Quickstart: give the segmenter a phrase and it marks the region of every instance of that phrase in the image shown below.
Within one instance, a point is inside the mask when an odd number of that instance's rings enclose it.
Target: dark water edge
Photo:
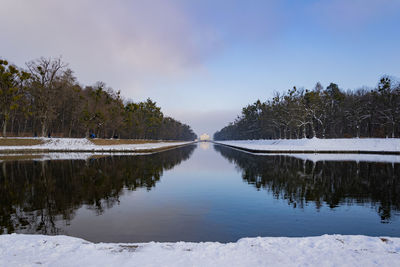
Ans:
[[[21,160],[1,162],[2,168],[0,176],[0,233],[63,234],[79,237],[96,242],[199,241],[211,241],[230,242],[243,237],[262,236],[308,236],[326,234],[361,234],[375,236],[400,236],[400,163],[392,163],[344,161],[311,161],[283,155],[266,156],[249,154],[223,146],[201,143],[149,155],[100,157],[87,160],[53,160],[49,161]]]

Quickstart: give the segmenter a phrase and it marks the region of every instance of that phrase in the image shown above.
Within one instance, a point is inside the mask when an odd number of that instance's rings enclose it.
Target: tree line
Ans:
[[[79,84],[73,72],[61,58],[42,58],[27,62],[24,69],[11,64],[6,60],[0,58],[0,117],[3,137],[8,135],[17,136],[37,136],[84,137],[93,136],[107,138],[111,137],[141,139],[184,140],[193,140],[197,137],[189,126],[163,114],[155,102],[150,99],[140,102],[135,102],[123,99],[119,91],[114,90],[103,82],[98,82],[91,86],[83,86]]]
[[[264,102],[258,101],[243,108],[241,114],[235,121],[214,134],[214,140],[257,139],[277,139],[320,138],[382,137],[400,137],[400,84],[387,76],[383,76],[380,80],[376,88],[371,89],[363,88],[356,90],[342,91],[337,84],[332,83],[325,88],[318,82],[312,90],[294,87],[284,93],[275,93],[273,98]]]

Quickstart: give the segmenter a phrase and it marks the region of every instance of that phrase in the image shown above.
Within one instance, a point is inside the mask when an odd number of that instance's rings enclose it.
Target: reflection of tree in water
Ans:
[[[68,223],[73,217],[75,211],[83,205],[86,205],[100,214],[106,209],[119,202],[119,197],[125,188],[132,190],[139,188],[145,188],[149,190],[156,185],[165,170],[171,169],[190,157],[196,146],[186,146],[181,148],[148,155],[132,156],[112,156],[85,161],[81,160],[45,161],[18,161],[2,162],[2,170],[0,174],[0,234],[13,232],[55,234],[59,232],[55,222],[61,221]]]
[[[393,211],[398,212],[400,208],[400,164],[387,163],[322,161],[317,162],[307,161],[288,156],[277,155],[271,156],[255,155],[217,145],[213,147],[237,167],[242,173],[243,179],[259,189],[263,188],[273,193],[276,198],[287,199],[293,207],[303,207],[307,202],[313,201],[319,209],[325,201],[332,209],[342,203],[351,204],[355,202],[369,204],[377,210],[383,222],[389,222]]]

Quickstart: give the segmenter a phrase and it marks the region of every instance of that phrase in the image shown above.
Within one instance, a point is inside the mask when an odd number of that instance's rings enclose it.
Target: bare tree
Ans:
[[[57,94],[57,82],[63,74],[64,69],[68,64],[63,63],[61,57],[55,59],[42,57],[42,58],[27,63],[27,66],[31,74],[31,92],[35,102],[34,110],[36,118],[39,119],[41,126],[41,135],[45,136],[49,129],[50,120],[54,118],[55,114],[55,105]]]

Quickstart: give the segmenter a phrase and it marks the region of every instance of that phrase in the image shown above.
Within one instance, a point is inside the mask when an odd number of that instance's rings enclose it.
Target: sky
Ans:
[[[375,86],[382,75],[400,76],[400,0],[200,0],[109,0],[0,0],[0,56],[19,66],[24,66],[26,62],[41,57],[61,57],[72,69],[81,85],[91,85],[100,80],[116,90],[120,90],[125,99],[140,101],[150,98],[162,108],[163,113],[190,125],[198,135],[205,133],[212,134],[234,120],[240,113],[243,107],[259,99],[264,101],[272,97],[275,92],[283,92],[294,86],[311,88],[319,81],[325,86],[334,81],[344,90]]]

